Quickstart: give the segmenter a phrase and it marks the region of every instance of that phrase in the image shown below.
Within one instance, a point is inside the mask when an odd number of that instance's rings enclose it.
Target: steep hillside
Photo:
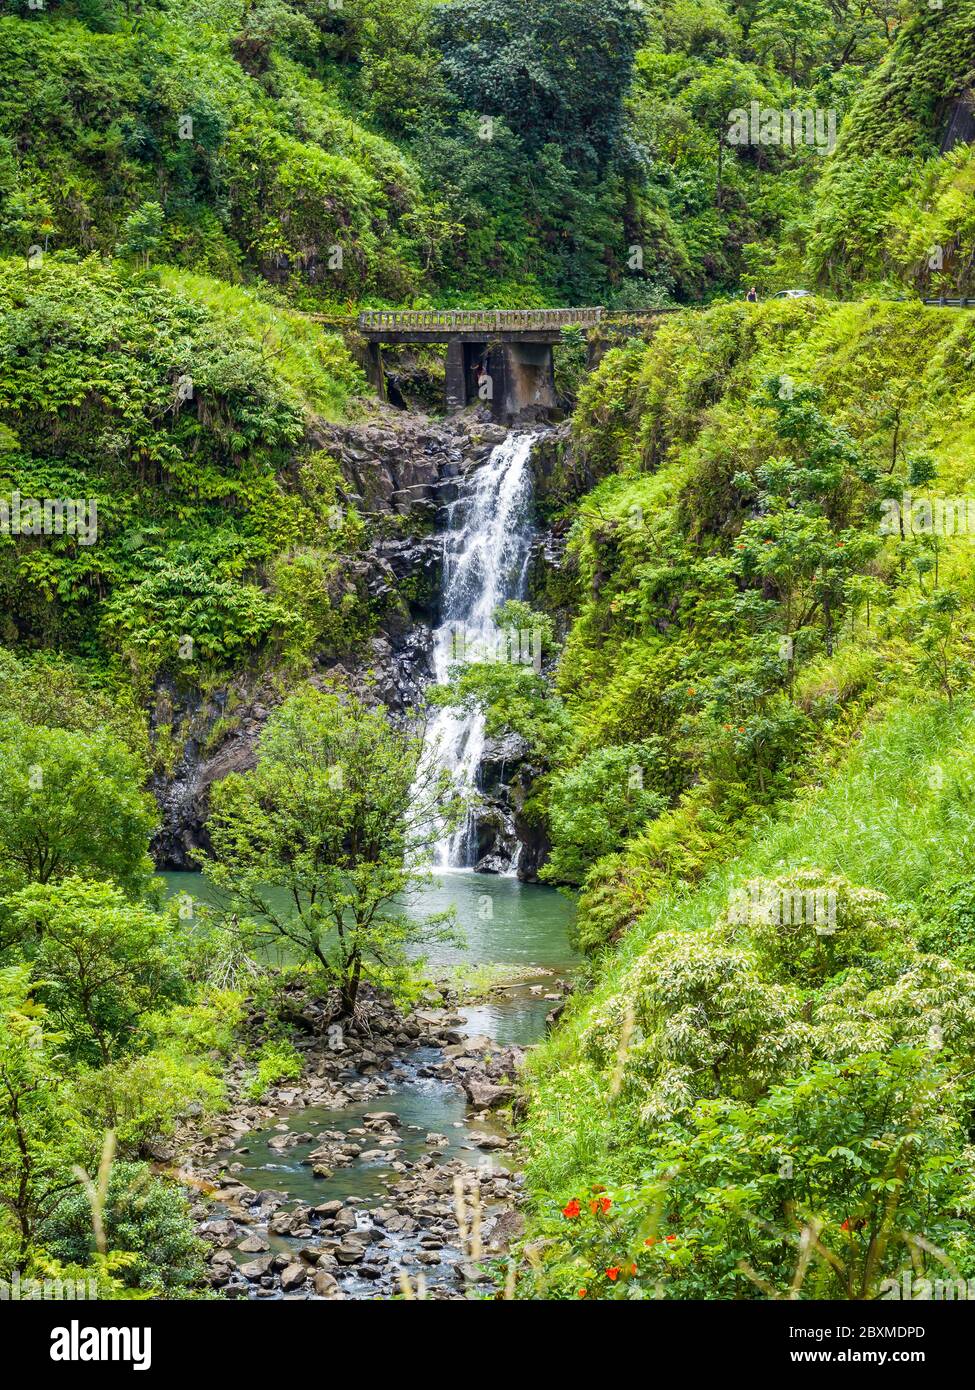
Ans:
[[[127,275],[93,257],[81,262],[65,253],[31,269],[18,259],[0,265],[0,420],[5,428],[0,463],[3,496],[21,498],[22,516],[0,539],[0,568],[6,641],[29,647],[58,647],[103,664],[111,658],[148,680],[165,664],[191,676],[230,670],[271,638],[297,654],[328,633],[340,642],[357,605],[353,594],[343,602],[340,556],[357,548],[361,526],[354,510],[335,508],[340,480],[334,461],[315,447],[307,430],[318,411],[341,412],[365,382],[340,341],[268,302],[196,277],[168,276],[166,286]],[[28,509],[30,499],[84,499],[84,527],[48,535],[44,517]],[[317,586],[333,600],[312,617],[308,592]],[[301,550],[301,582],[281,557]]]
[[[558,725],[559,740],[535,739],[551,770],[535,794],[554,847],[543,877],[582,884],[578,936],[591,955],[591,988],[582,988],[533,1064],[527,1132],[539,1233],[554,1238],[530,1287],[536,1296],[748,1297],[789,1285],[804,1222],[817,1221],[823,1246],[846,1265],[842,1279],[818,1261],[803,1296],[850,1297],[896,1271],[913,1228],[969,1271],[972,1245],[964,1158],[941,1165],[938,1153],[963,1154],[968,1120],[972,996],[970,694],[975,594],[970,521],[973,319],[932,309],[877,303],[838,307],[810,300],[762,307],[730,306],[664,320],[650,343],[612,352],[587,385],[554,479],[600,478],[594,488],[565,507],[572,522],[559,590],[573,617],[552,681],[532,687],[533,721],[507,691],[492,690],[491,717],[529,734]],[[875,1130],[905,1083],[915,1091],[923,1141],[909,1159]],[[916,1206],[958,1206],[959,1221],[924,1225]],[[883,1217],[875,1195],[896,1170],[898,1207]],[[814,1167],[846,1141],[829,1182],[816,1181]],[[887,1220],[890,1226],[883,1252],[867,1249]],[[602,1267],[629,1271],[619,1287]]]
[[[888,57],[868,79],[843,128],[835,154],[826,167],[817,190],[806,264],[813,280],[843,295],[855,295],[857,287],[884,282],[909,286],[927,294],[972,294],[975,287],[975,148],[971,143],[975,127],[975,6],[968,0],[918,8],[901,29]]]

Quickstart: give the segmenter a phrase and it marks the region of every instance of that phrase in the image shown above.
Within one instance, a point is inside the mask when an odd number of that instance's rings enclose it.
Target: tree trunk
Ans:
[[[351,972],[347,972],[342,990],[343,1013],[349,1016],[353,1014],[357,998],[361,975],[361,957],[357,951],[353,960]]]

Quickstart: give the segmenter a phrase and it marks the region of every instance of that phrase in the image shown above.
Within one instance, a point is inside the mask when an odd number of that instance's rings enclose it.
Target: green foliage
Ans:
[[[660,740],[652,739],[639,744],[602,748],[584,756],[578,763],[554,779],[549,792],[549,824],[553,847],[543,877],[558,882],[581,883],[597,859],[614,851],[667,805],[667,797],[653,787],[661,759]]]
[[[258,1053],[256,1073],[246,1087],[246,1095],[253,1101],[259,1101],[271,1087],[288,1080],[298,1080],[302,1073],[302,1061],[300,1056],[292,1045],[284,1040],[270,1040],[262,1045]]]
[[[975,37],[975,9],[970,0],[947,0],[940,10],[920,5],[902,25],[886,59],[866,80],[842,131],[837,150],[817,189],[806,263],[809,275],[843,294],[857,285],[896,281],[912,283],[929,292],[972,293],[970,190],[972,151],[963,145],[939,154],[950,116],[972,80],[971,54]]]
[[[141,770],[135,759],[116,738],[102,728],[89,733],[27,725],[15,717],[0,722],[0,856],[3,862],[1,884],[6,892],[30,883],[45,885],[73,875],[113,879],[134,895],[146,887],[153,867],[146,851],[147,839],[156,826],[156,809],[150,797],[140,790]]]
[[[545,143],[558,144],[568,167],[603,166],[622,141],[623,103],[641,28],[639,12],[622,0],[608,0],[596,17],[585,0],[455,0],[435,13],[435,36],[440,43],[447,86],[466,109],[503,118],[525,150],[537,155]]]
[[[760,1184],[738,1205],[736,1176],[707,1178],[694,1166],[686,1196],[648,1198],[639,1185],[651,1163],[681,1168],[700,1117],[707,1116],[708,1154],[726,1147],[710,1128],[713,1115],[734,1116],[733,1127],[767,1135],[772,1109],[789,1096],[863,1075],[881,1079],[896,1049],[912,1049],[922,1080],[906,1091],[907,1099],[931,1096],[931,1172],[952,1173],[969,1109],[975,987],[963,950],[957,964],[924,951],[952,949],[965,906],[962,889],[940,892],[939,883],[964,884],[972,826],[970,712],[938,702],[923,711],[908,703],[871,728],[825,785],[738,839],[726,863],[715,861],[698,890],[659,892],[611,956],[602,957],[594,991],[571,1004],[562,1027],[531,1060],[530,1177],[543,1214],[592,1184],[633,1184],[639,1223],[654,1218],[645,1236],[679,1233],[691,1209],[690,1244],[676,1268],[654,1266],[654,1278],[682,1277],[682,1268],[714,1280],[722,1249],[752,1260],[774,1257],[768,1279],[778,1289],[791,1278],[802,1221],[820,1219],[828,1232],[869,1215],[866,1229],[876,1232],[878,1212],[838,1203],[849,1187],[803,1189],[805,1206],[790,1238],[765,1245],[762,1222],[783,1222],[782,1201],[796,1190],[781,1183],[766,1146]],[[934,1241],[966,1270],[973,1248],[965,1226],[953,1227],[938,1196],[919,1214],[911,1199],[894,1219],[910,1233],[944,1220]],[[823,1128],[817,1143],[854,1149],[866,1134],[855,1107]],[[727,1296],[731,1283],[709,1293],[694,1279],[667,1296]],[[848,1296],[816,1262],[821,1282],[807,1296]],[[905,1268],[910,1257],[900,1236],[891,1236],[891,1258]],[[795,1163],[796,1181],[805,1185],[816,1169],[806,1149],[802,1173]],[[891,1125],[895,1147],[911,1129]],[[706,1239],[695,1223],[707,1207]],[[671,1142],[674,1164],[659,1157]],[[733,1259],[720,1278],[736,1278]],[[841,1108],[857,1097],[837,1095]],[[729,1158],[739,1140],[727,1138]],[[885,1191],[874,1172],[872,1190]]]
[[[822,1063],[802,1077],[776,1087],[753,1107],[725,1097],[698,1105],[683,1126],[670,1128],[658,1143],[640,1180],[627,1186],[593,1186],[594,1197],[568,1202],[560,1214],[550,1205],[545,1226],[552,1239],[530,1290],[541,1297],[713,1299],[778,1298],[859,1300],[900,1294],[901,1276],[909,1270],[914,1279],[967,1280],[972,1275],[972,1200],[961,1098],[956,1083],[924,1052],[898,1050],[885,1054],[872,1053],[841,1067]]]
[[[0,1256],[5,1270],[24,1269],[35,1242],[38,1226],[52,1215],[76,1181],[70,1169],[86,1151],[78,1116],[65,1096],[63,1061],[59,1054],[60,1037],[50,1028],[43,1007],[35,1001],[28,971],[23,966],[0,969]]]
[[[230,775],[214,788],[208,829],[213,848],[207,872],[234,910],[250,923],[254,933],[286,942],[304,960],[316,962],[341,988],[343,1009],[352,1013],[363,974],[389,983],[407,970],[406,946],[444,927],[441,918],[418,923],[396,909],[396,902],[424,878],[424,864],[441,830],[457,823],[461,807],[447,774],[421,763],[422,741],[393,730],[382,708],[368,709],[352,696],[307,687],[295,692],[269,719],[259,742],[257,767],[253,772]]]
[[[301,655],[318,641],[352,642],[362,633],[364,597],[351,590],[338,625],[307,609],[315,599],[294,586],[278,597],[268,592],[264,567],[313,540],[328,555],[356,549],[362,532],[354,511],[338,507],[339,471],[324,455],[304,449],[305,399],[309,408],[340,409],[360,379],[344,351],[313,326],[242,292],[221,294],[201,277],[169,276],[173,289],[130,280],[103,264],[59,262],[32,273],[10,262],[0,268],[1,360],[0,416],[15,427],[18,449],[0,454],[0,496],[84,498],[96,526],[96,544],[69,534],[0,536],[0,591],[5,599],[7,635],[28,642],[71,646],[103,664],[112,653],[149,677],[164,663],[188,677],[244,661],[258,648],[280,643]]]
[[[188,1290],[203,1282],[205,1245],[195,1235],[185,1196],[173,1185],[153,1175],[147,1164],[121,1161],[112,1165],[103,1212],[104,1237],[109,1248],[136,1257],[120,1272],[124,1285],[157,1296],[185,1296]],[[67,1197],[38,1233],[45,1248],[58,1259],[85,1266],[95,1253],[91,1205],[86,1193],[78,1190]]]
[[[170,928],[156,913],[128,902],[121,890],[108,883],[70,877],[54,882],[35,883],[8,898],[6,904],[20,949],[32,960],[40,998],[55,1022],[70,1041],[69,1050],[79,1057],[107,1063],[132,1046],[143,1017],[168,999],[178,998],[184,990],[177,943]]]
[[[191,1037],[181,1052],[173,1044],[159,1051],[126,1056],[102,1066],[78,1071],[72,1086],[72,1101],[96,1135],[110,1130],[116,1137],[119,1152],[125,1157],[138,1157],[152,1141],[173,1132],[178,1117],[221,1110],[226,1100],[223,1080],[215,1069],[213,1059],[199,1057],[199,1044]]]

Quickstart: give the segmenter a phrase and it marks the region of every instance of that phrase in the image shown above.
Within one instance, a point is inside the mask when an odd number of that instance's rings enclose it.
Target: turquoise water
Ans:
[[[492,964],[546,968],[561,973],[573,970],[579,959],[568,943],[568,932],[575,914],[574,904],[556,889],[520,882],[516,879],[463,872],[439,873],[407,901],[407,911],[419,918],[453,909],[463,944],[439,942],[416,948],[415,954],[422,955],[431,967],[469,964],[474,966]],[[216,902],[215,896],[201,873],[170,872],[162,875],[169,896],[184,892],[200,902]]]
[[[410,899],[407,909],[420,918],[453,909],[462,944],[439,942],[416,948],[414,954],[422,956],[431,970],[465,963],[475,966],[494,964],[531,969],[537,966],[561,976],[571,973],[580,961],[567,939],[576,908],[570,899],[553,889],[508,878],[462,872],[440,873]],[[526,1045],[537,1041],[544,1035],[545,1019],[554,1004],[542,996],[551,991],[552,979],[540,976],[491,994],[486,1002],[463,1010],[470,1033],[483,1033],[503,1044]],[[200,873],[173,872],[162,874],[169,896],[186,893],[199,902],[215,903],[218,899]],[[265,952],[272,961],[286,962],[288,954],[275,944]]]

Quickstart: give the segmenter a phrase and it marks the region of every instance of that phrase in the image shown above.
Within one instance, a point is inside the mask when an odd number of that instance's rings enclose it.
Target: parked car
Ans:
[[[811,292],[803,289],[788,289],[777,292],[773,297],[778,298],[795,299],[811,296]]]

